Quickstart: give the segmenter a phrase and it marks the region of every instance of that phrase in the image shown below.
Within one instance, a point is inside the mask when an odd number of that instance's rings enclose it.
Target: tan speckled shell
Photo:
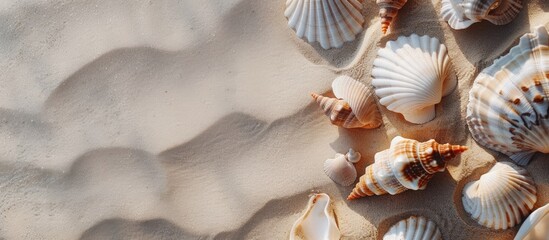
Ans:
[[[368,196],[388,194],[394,195],[409,189],[416,190],[423,190],[429,181],[435,173],[444,171],[448,161],[468,148],[464,146],[445,144],[440,144],[433,140],[422,142],[397,136],[391,141],[391,145],[389,149],[379,152],[375,156],[375,162],[367,167],[364,174],[347,199],[351,200]]]

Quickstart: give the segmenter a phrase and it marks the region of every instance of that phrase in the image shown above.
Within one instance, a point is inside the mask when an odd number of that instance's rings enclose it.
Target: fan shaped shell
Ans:
[[[331,205],[330,197],[324,193],[320,193],[318,194],[313,194],[310,198],[305,213],[293,224],[290,234],[290,240],[297,240],[301,239],[304,240],[311,239],[334,240],[339,240],[341,236],[337,223],[334,211]]]
[[[517,234],[513,240],[549,240],[549,204],[548,204],[536,210],[531,214],[529,216],[524,222],[521,226]]]
[[[483,20],[487,20],[494,24],[499,25],[509,24],[519,13],[522,7],[521,0],[442,0],[442,5],[441,14],[443,19],[454,29],[464,29],[475,23]]]
[[[533,207],[537,199],[536,194],[536,188],[532,179],[528,174],[526,170],[511,163],[503,163],[498,163],[488,172],[481,176],[479,180],[467,184],[463,190],[462,203],[466,212],[481,225],[498,230],[512,227],[521,222],[523,218],[529,214]]]
[[[347,128],[365,128],[369,129],[379,127],[382,123],[382,118],[374,99],[375,99],[373,91],[363,84],[348,76],[338,76],[332,83],[332,88],[336,98],[331,98],[312,93],[312,96],[321,107],[334,125],[341,126]]]
[[[494,61],[492,65],[481,72],[476,79],[469,94],[469,102],[467,106],[467,116],[466,121],[474,139],[480,144],[494,150],[504,153],[520,165],[526,165],[535,152],[549,153],[549,36],[545,27],[538,27],[533,34],[527,34],[520,38],[519,44],[511,49],[509,53]]]
[[[413,216],[406,219],[400,221],[391,227],[387,233],[383,236],[383,240],[442,240],[442,235],[439,229],[434,222],[424,217],[420,216]]]
[[[373,64],[372,75],[372,84],[375,88],[375,92],[380,99],[380,103],[392,111],[401,113],[407,121],[418,124],[424,123],[434,119],[435,115],[434,105],[440,102],[442,97],[449,94],[456,86],[456,79],[451,74],[451,66],[446,47],[435,38],[427,36],[419,36],[414,34],[407,37],[401,36],[395,41],[388,41],[386,47],[378,50],[378,55]]]
[[[334,159],[327,159],[324,163],[324,171],[328,177],[329,177],[335,182],[343,186],[348,186],[354,183],[357,177],[357,173],[353,163],[349,162],[346,155],[341,154],[337,153]]]
[[[306,38],[308,42],[319,42],[324,49],[334,48],[339,48],[346,42],[354,40],[356,35],[363,30],[364,18],[361,13],[362,5],[362,0],[286,0],[286,6],[285,15],[288,19],[288,23],[289,27],[295,30],[298,37],[302,38]]]

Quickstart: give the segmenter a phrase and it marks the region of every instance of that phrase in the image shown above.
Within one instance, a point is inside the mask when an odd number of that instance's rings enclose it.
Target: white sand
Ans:
[[[461,31],[453,31],[438,17],[440,1],[408,0],[390,34],[381,37],[376,5],[373,0],[365,3],[366,29],[354,42],[345,44],[342,49],[324,50],[317,44],[311,45],[295,37],[283,15],[285,1],[205,0],[162,1],[86,0],[75,1],[1,0],[0,5],[0,69],[2,80],[0,87],[0,239],[185,239],[202,237],[224,239],[286,239],[293,223],[305,208],[310,191],[321,191],[332,195],[344,239],[373,239],[380,236],[398,219],[415,213],[427,216],[437,223],[446,239],[512,239],[518,228],[493,232],[471,221],[462,210],[460,199],[463,185],[486,171],[496,161],[508,158],[480,147],[471,139],[464,121],[467,94],[477,73],[516,43],[516,39],[538,24],[549,26],[549,4],[543,0],[527,1],[519,16],[508,26],[495,26],[485,22]],[[332,126],[310,99],[309,92],[328,92],[332,80],[339,74],[347,74],[369,84],[371,66],[378,47],[399,36],[413,33],[435,36],[447,45],[459,80],[459,88],[437,105],[437,119],[424,125],[407,124],[401,116],[381,107],[385,125],[375,130],[345,130]],[[352,188],[338,186],[322,173],[323,160],[352,147],[363,153],[359,174],[373,161],[373,155],[389,146],[389,142],[396,134],[421,140],[433,139],[467,145],[472,149],[451,162],[447,172],[436,176],[425,191],[409,191],[396,196],[378,196],[351,202],[344,200]],[[549,202],[549,156],[538,154],[528,167],[538,186],[538,207]]]

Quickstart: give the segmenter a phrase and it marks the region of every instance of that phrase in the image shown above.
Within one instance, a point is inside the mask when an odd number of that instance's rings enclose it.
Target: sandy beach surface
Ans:
[[[509,161],[506,156],[479,146],[471,137],[464,120],[469,91],[477,74],[516,44],[519,37],[539,25],[549,26],[549,2],[545,0],[524,0],[524,6],[517,18],[508,25],[498,26],[483,21],[461,31],[452,30],[439,16],[441,4],[439,0],[408,0],[388,35],[381,34],[375,1],[364,2],[365,29],[355,40],[338,49],[323,50],[318,43],[310,44],[296,37],[284,16],[285,1],[255,0],[52,0],[1,0],[0,5],[0,174],[0,239],[287,239],[293,223],[304,211],[310,192],[326,192],[332,197],[343,239],[379,239],[394,222],[414,214],[424,215],[437,223],[445,239],[512,239],[519,226],[498,232],[480,226],[464,212],[461,202],[461,191],[466,183],[477,179],[497,161]],[[402,116],[380,106],[384,124],[375,130],[350,130],[334,127],[313,102],[309,92],[330,93],[332,80],[339,75],[349,75],[368,85],[373,61],[379,48],[399,36],[413,34],[436,36],[447,46],[459,87],[436,106],[436,120],[420,125],[408,124]],[[364,167],[372,163],[374,154],[389,147],[390,140],[398,135],[423,141],[430,139],[469,146],[470,150],[450,162],[447,171],[435,176],[425,191],[410,191],[394,196],[378,196],[352,201],[345,200],[352,188],[337,185],[323,173],[323,161],[352,147],[362,153],[362,160],[357,166],[359,176],[364,173]],[[549,155],[537,154],[527,168],[538,188],[536,208],[549,203]]]

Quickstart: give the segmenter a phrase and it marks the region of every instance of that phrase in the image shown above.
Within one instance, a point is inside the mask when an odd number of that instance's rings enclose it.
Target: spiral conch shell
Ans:
[[[466,120],[470,131],[474,139],[480,144],[491,149],[504,153],[520,165],[526,165],[536,152],[549,153],[549,35],[545,27],[537,27],[533,34],[527,34],[521,37],[518,45],[512,48],[509,53],[494,61],[493,65],[483,70],[477,77],[469,93],[469,102],[467,106],[467,115]]]
[[[381,19],[381,30],[384,35],[387,31],[390,25],[394,19],[397,15],[399,10],[404,6],[407,1],[408,0],[376,0],[377,5],[380,7],[379,15]]]
[[[442,240],[442,235],[440,231],[434,222],[424,217],[420,216],[412,216],[408,218],[400,221],[391,227],[387,233],[383,236],[383,240]]]
[[[468,149],[467,147],[458,145],[440,144],[433,140],[422,142],[397,136],[391,142],[390,148],[380,152],[376,153],[374,163],[366,168],[365,173],[357,184],[347,199],[350,200],[368,196],[387,194],[395,195],[409,189],[416,190],[423,190],[434,174],[445,170],[447,161]]]
[[[442,7],[441,14],[443,19],[454,29],[464,29],[475,23],[483,20],[487,20],[496,25],[505,25],[512,21],[519,13],[522,7],[521,0],[442,0]]]
[[[526,170],[511,163],[503,163],[498,163],[488,172],[481,176],[479,180],[469,183],[464,187],[462,200],[465,211],[469,213],[480,224],[486,227],[496,229],[506,229],[512,227],[521,222],[523,218],[529,214],[533,207],[537,199],[536,194],[536,188],[532,179],[528,174]]]
[[[375,103],[373,91],[365,86],[365,85],[348,76],[339,76],[332,83],[332,87],[334,94],[337,98],[333,98],[327,97],[314,93],[311,94],[314,100],[318,103],[325,113],[330,119],[332,124],[346,128],[363,128],[370,129],[379,127],[382,123],[381,115]]]
[[[549,204],[548,204],[536,210],[531,214],[529,216],[524,222],[521,226],[517,234],[513,240],[549,240]]]
[[[373,64],[372,75],[372,85],[374,86],[376,95],[380,98],[380,103],[385,106],[391,111],[403,114],[404,118],[411,123],[420,124],[428,122],[435,118],[435,105],[441,101],[442,97],[450,94],[457,84],[456,78],[451,72],[451,65],[445,45],[441,44],[437,38],[413,34],[407,37],[401,36],[397,40],[387,42],[386,47],[379,50],[378,55]]]
[[[306,38],[308,42],[319,42],[321,46],[325,49],[342,47],[343,43],[354,40],[356,35],[363,30],[364,18],[361,12],[363,0],[286,0],[286,6],[285,15],[288,19],[288,26],[295,30],[298,37],[302,38]]]
[[[291,230],[290,236],[290,240],[300,240],[298,239],[306,240],[310,239],[327,240],[339,240],[341,236],[336,219],[334,211],[330,203],[330,197],[324,193],[317,194],[313,194],[310,198],[305,212],[294,224]]]
[[[353,163],[360,161],[361,156],[359,152],[354,151],[353,149],[349,149],[348,153],[344,155],[339,153],[336,154],[335,158],[331,159],[327,159],[324,164],[324,170],[327,176],[331,178],[335,182],[339,184],[344,186],[348,186],[354,183],[357,177],[357,173]]]

